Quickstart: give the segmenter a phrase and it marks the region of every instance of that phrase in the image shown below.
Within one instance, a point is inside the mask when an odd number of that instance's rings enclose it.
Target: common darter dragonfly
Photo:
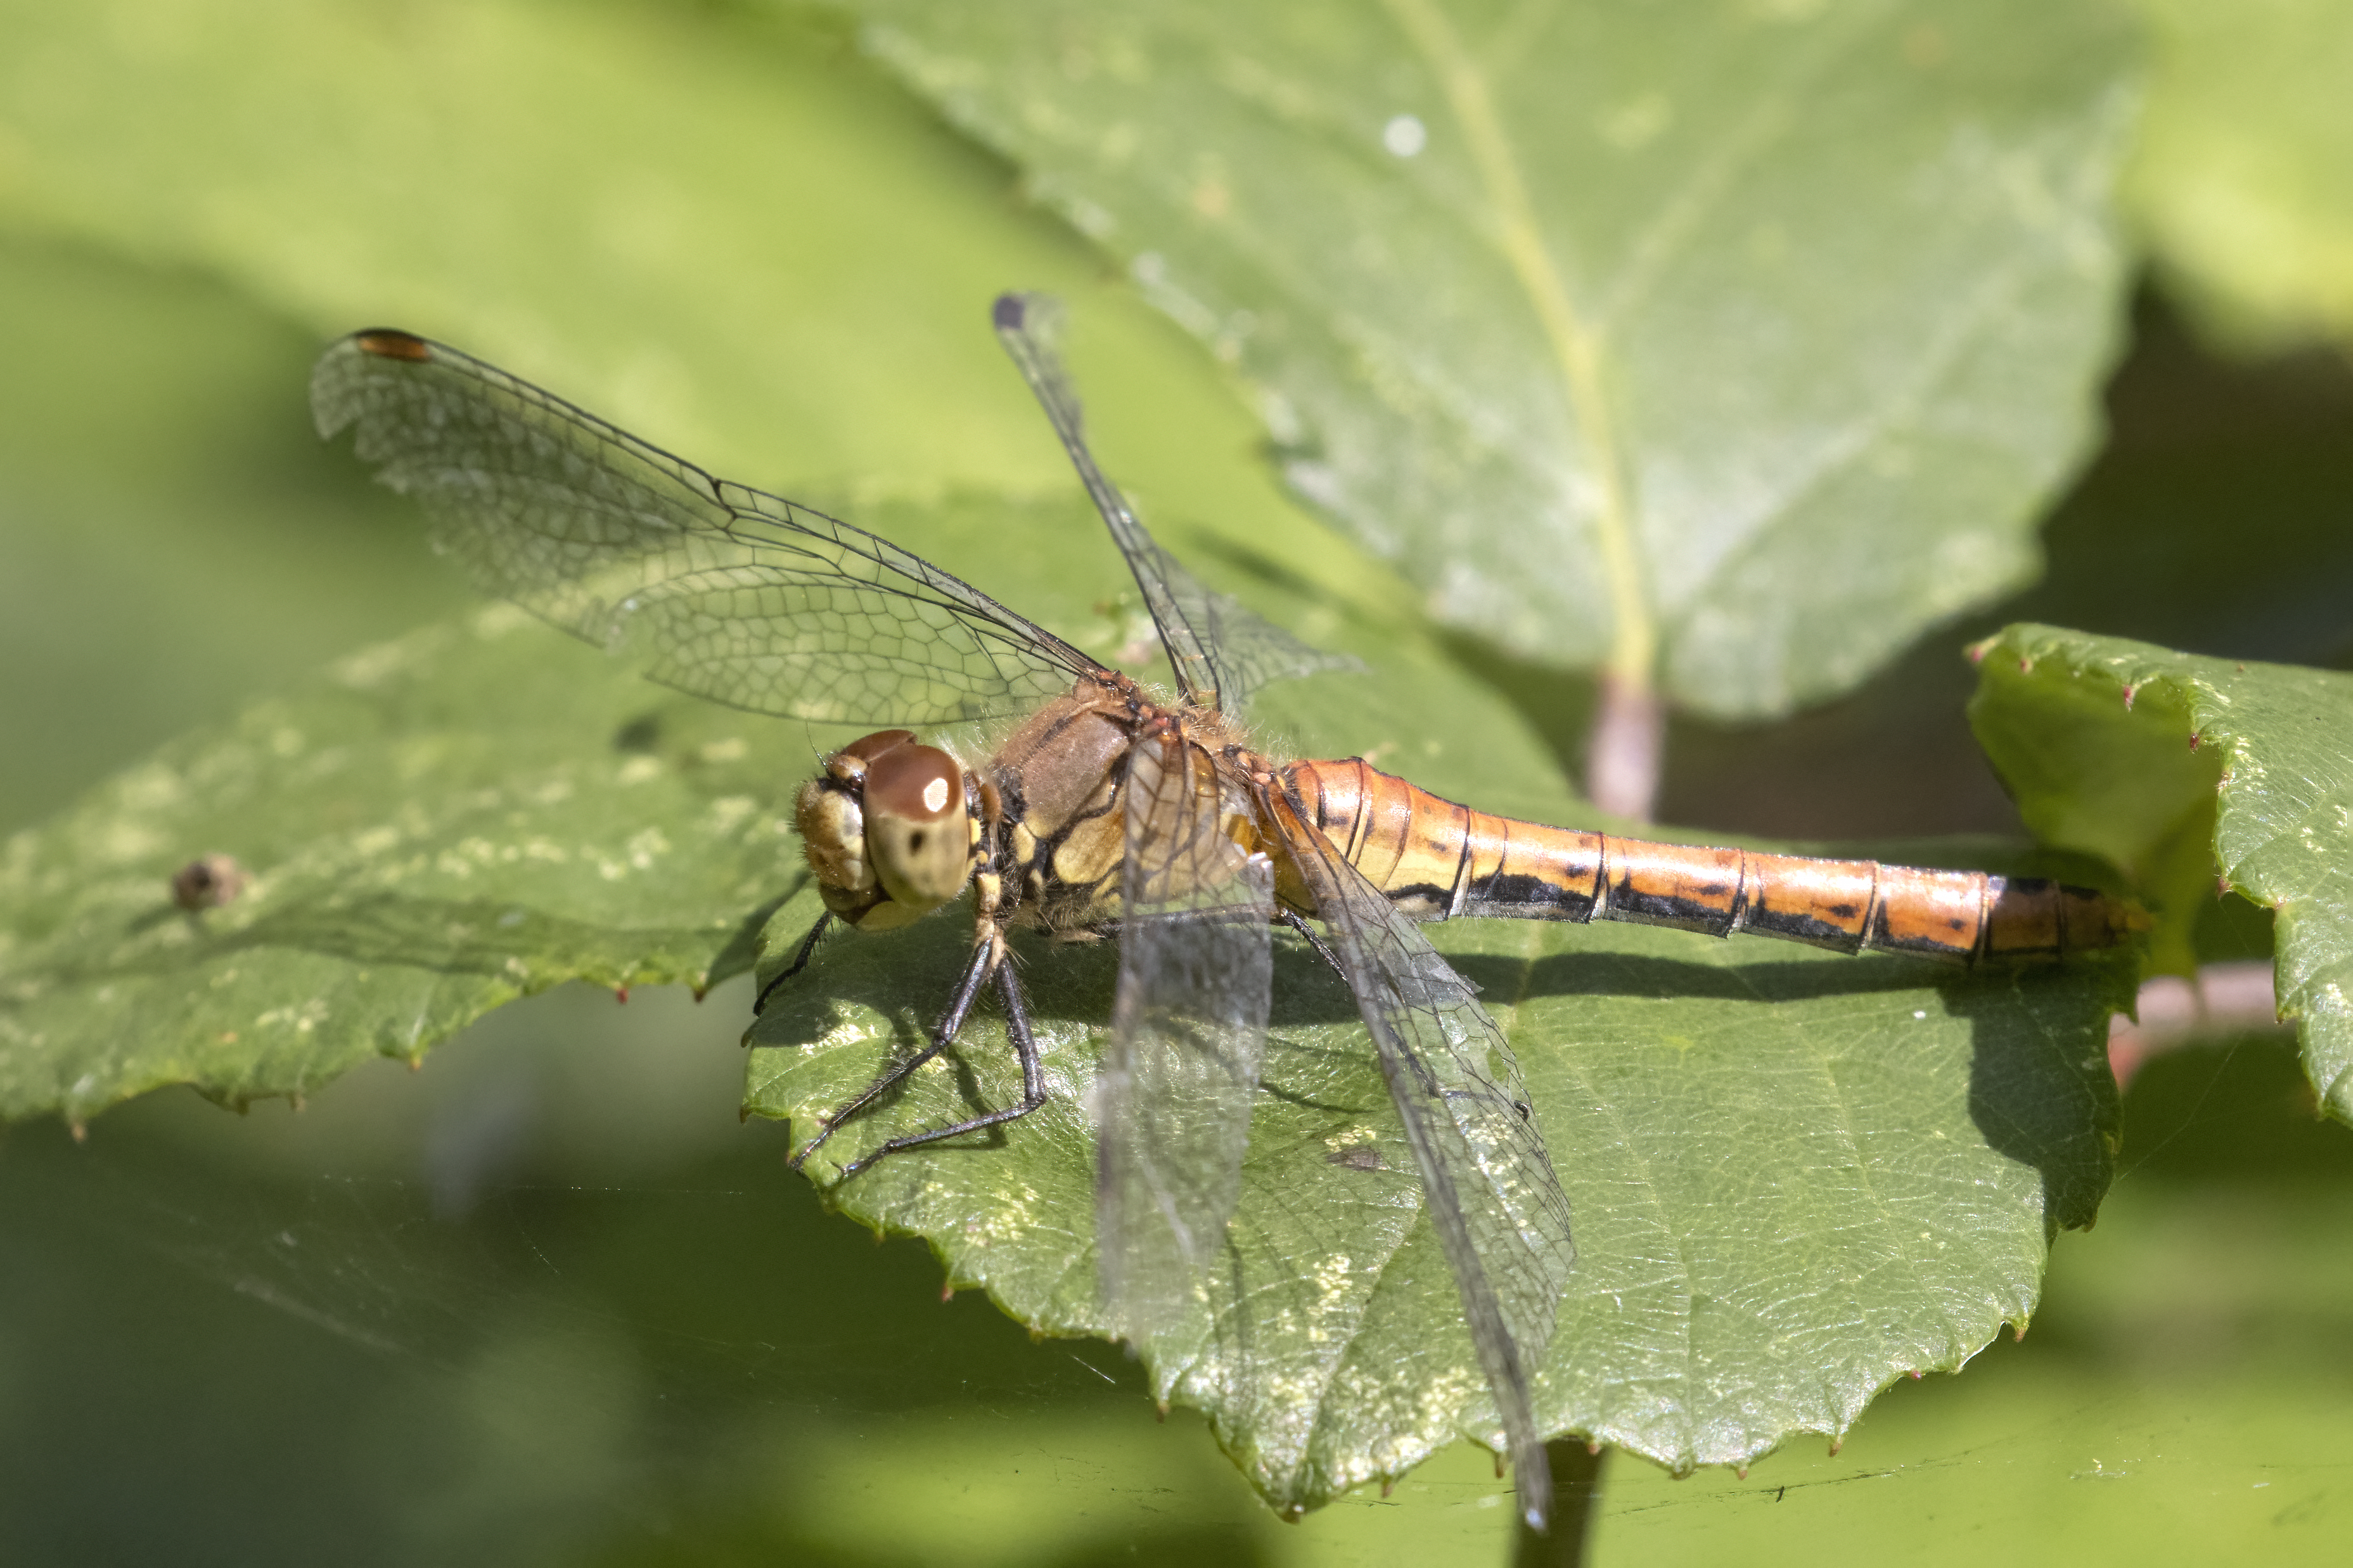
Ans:
[[[1419,926],[1454,917],[1624,921],[1975,963],[2047,959],[2125,941],[2136,913],[2097,892],[2040,880],[1659,843],[1496,817],[1437,797],[1359,759],[1282,761],[1254,749],[1237,715],[1253,689],[1335,663],[1199,584],[1155,542],[1091,457],[1042,300],[1008,294],[995,304],[994,326],[1052,424],[1140,588],[1174,674],[1174,694],[1144,687],[910,552],[799,504],[717,478],[496,367],[400,330],[365,330],[328,349],[311,386],[322,437],[356,426],[355,449],[385,483],[421,500],[478,583],[591,643],[632,656],[653,680],[747,710],[810,721],[893,724],[835,750],[797,796],[796,819],[827,910],[761,998],[798,973],[830,925],[882,932],[970,895],[975,931],[968,962],[928,1042],[825,1120],[793,1158],[797,1167],[896,1083],[952,1045],[982,992],[994,989],[1024,1076],[1020,1100],[882,1142],[840,1168],[843,1180],[898,1152],[1018,1120],[1048,1095],[1007,930],[1115,937],[1120,961],[1110,1041],[1093,1089],[1100,1281],[1113,1324],[1138,1346],[1185,1318],[1236,1203],[1269,1014],[1273,930],[1295,931],[1348,985],[1391,1093],[1515,1467],[1523,1516],[1544,1528],[1551,1482],[1528,1389],[1574,1263],[1568,1206],[1504,1034]],[[993,719],[1011,724],[989,755],[955,756],[912,731]]]

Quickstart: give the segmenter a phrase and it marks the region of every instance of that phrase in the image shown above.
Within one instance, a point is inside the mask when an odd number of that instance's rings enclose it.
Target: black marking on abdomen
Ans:
[[[1464,917],[1546,919],[1587,922],[1592,918],[1594,901],[1589,896],[1552,879],[1527,873],[1507,874],[1499,870],[1477,884],[1461,911]]]
[[[1719,936],[1730,935],[1734,910],[1678,893],[1653,893],[1638,890],[1633,882],[1634,872],[1630,871],[1612,879],[1608,905],[1609,919],[1621,922],[1654,925]],[[1719,883],[1713,890],[1720,894],[1727,890]]]
[[[1807,910],[1775,910],[1750,905],[1741,926],[1746,932],[1788,940],[1852,954],[1860,951],[1865,939],[1863,931],[1821,921]],[[1852,904],[1833,911],[1852,915]]]

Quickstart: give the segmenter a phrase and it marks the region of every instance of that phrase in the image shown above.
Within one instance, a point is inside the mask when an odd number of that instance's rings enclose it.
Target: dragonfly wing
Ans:
[[[1262,1057],[1271,984],[1272,870],[1265,857],[1248,854],[1224,831],[1223,822],[1249,811],[1250,803],[1200,747],[1179,737],[1146,737],[1132,749],[1124,784],[1125,838],[1119,981],[1112,1038],[1094,1096],[1098,1131],[1097,1229],[1103,1288],[1118,1333],[1139,1347],[1186,1324],[1208,1301],[1203,1284],[1226,1243],[1226,1223],[1238,1203],[1252,1100]]]
[[[1313,897],[1369,1031],[1422,1178],[1430,1218],[1456,1279],[1476,1352],[1487,1376],[1514,1460],[1523,1510],[1539,1529],[1549,1508],[1549,1472],[1533,1412],[1528,1381],[1552,1334],[1574,1257],[1567,1205],[1508,1044],[1469,985],[1401,912],[1282,796],[1265,803]]]
[[[404,332],[355,333],[325,352],[311,378],[313,412],[322,437],[356,426],[355,450],[391,488],[417,496],[437,522],[437,545],[462,560],[479,584],[585,640],[634,656],[656,681],[749,710],[808,720],[928,724],[1023,712],[1097,668],[1085,656],[964,583],[884,540],[783,499],[724,481],[491,365]]]
[[[1155,556],[1171,596],[1210,651],[1219,683],[1219,707],[1227,713],[1239,716],[1246,711],[1250,696],[1269,683],[1329,670],[1358,670],[1364,667],[1355,657],[1318,650],[1250,611],[1230,596],[1208,590],[1181,565],[1155,546]]]
[[[1041,295],[1008,293],[997,300],[992,318],[1001,341],[1041,405],[1142,591],[1183,696],[1189,701],[1215,708],[1220,700],[1220,674],[1212,647],[1179,605],[1170,584],[1172,563],[1094,461],[1083,437],[1082,411],[1058,351],[1061,312],[1054,300]]]
[[[1269,680],[1356,664],[1353,659],[1318,652],[1245,609],[1228,596],[1211,594],[1159,546],[1096,464],[1084,438],[1082,411],[1058,351],[1060,312],[1054,301],[1042,295],[1009,293],[997,300],[993,318],[1001,340],[1044,409],[1139,586],[1161,637],[1180,690],[1187,700],[1239,715],[1251,690]]]

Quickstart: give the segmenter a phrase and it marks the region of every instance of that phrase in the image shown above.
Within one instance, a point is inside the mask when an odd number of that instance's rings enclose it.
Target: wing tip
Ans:
[[[431,345],[427,340],[402,330],[390,328],[371,328],[353,333],[350,341],[362,351],[380,357],[418,363],[429,362],[433,357]]]

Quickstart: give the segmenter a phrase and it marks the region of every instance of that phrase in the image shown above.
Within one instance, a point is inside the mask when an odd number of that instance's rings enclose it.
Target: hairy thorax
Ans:
[[[1234,742],[1234,731],[1220,716],[1202,710],[1158,708],[1130,689],[1087,683],[1045,705],[1008,737],[986,768],[1002,801],[1007,820],[1007,879],[1018,889],[1013,921],[1065,931],[1117,919],[1125,829],[1123,787],[1131,748],[1173,731],[1189,741],[1205,764]]]

